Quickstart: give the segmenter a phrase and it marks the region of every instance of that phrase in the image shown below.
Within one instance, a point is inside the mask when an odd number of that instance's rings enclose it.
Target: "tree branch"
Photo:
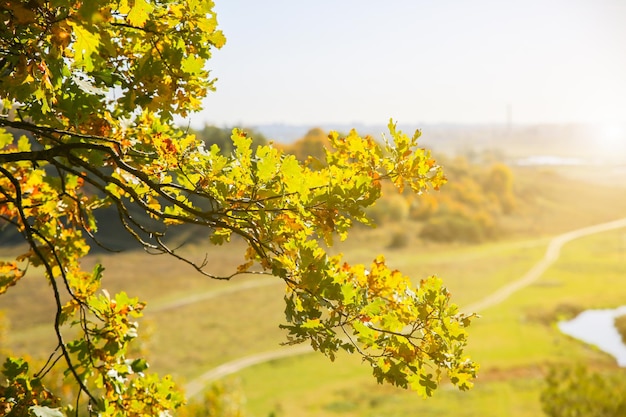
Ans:
[[[53,268],[41,251],[35,241],[34,235],[34,231],[29,223],[21,202],[22,201],[21,188],[18,180],[7,170],[0,165],[0,172],[14,185],[16,196],[16,207],[23,224],[23,233],[30,247],[43,264],[49,281],[53,290],[56,307],[54,326],[56,337],[66,363],[75,380],[78,384],[81,390],[85,392],[93,403],[98,402],[79,376],[65,344],[63,336],[60,329],[61,323],[62,303],[58,286],[54,277]]]

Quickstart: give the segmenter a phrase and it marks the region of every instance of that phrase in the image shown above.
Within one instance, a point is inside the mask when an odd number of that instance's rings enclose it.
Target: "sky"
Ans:
[[[218,21],[227,38],[226,46],[215,52],[208,65],[218,87],[204,102],[205,110],[191,118],[191,125],[213,124],[220,126],[272,124],[298,124],[317,125],[333,123],[384,124],[391,118],[401,123],[506,124],[598,123],[608,126],[626,125],[626,0],[385,0],[215,0]]]

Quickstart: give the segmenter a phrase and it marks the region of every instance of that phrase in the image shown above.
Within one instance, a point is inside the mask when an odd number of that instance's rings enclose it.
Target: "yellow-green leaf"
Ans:
[[[182,60],[181,67],[185,72],[192,74],[196,74],[200,73],[203,69],[204,65],[204,59],[193,55],[189,55]]]
[[[27,152],[31,150],[31,144],[27,136],[23,135],[18,140],[18,150],[21,152]]]
[[[68,21],[68,24],[73,27],[73,32],[75,39],[75,43],[74,47],[75,51],[75,60],[77,66],[85,68],[83,69],[88,72],[94,69],[92,56],[97,50],[100,43],[100,35],[97,33],[93,33],[80,24],[72,21]]]
[[[143,27],[153,9],[153,6],[145,0],[135,0],[135,2],[127,16],[128,22],[132,25],[136,27]]]
[[[0,149],[4,148],[12,143],[14,139],[13,135],[5,130],[5,129],[0,128]]]

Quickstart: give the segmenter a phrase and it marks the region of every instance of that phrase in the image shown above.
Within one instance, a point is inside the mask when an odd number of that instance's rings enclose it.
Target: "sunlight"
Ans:
[[[611,124],[605,124],[598,126],[597,135],[597,143],[599,148],[608,155],[612,155],[616,157],[626,155],[626,125],[622,124],[613,123]]]
[[[599,134],[600,136],[599,138],[602,143],[609,146],[623,147],[626,143],[626,126],[616,123],[611,124],[605,124],[600,126]]]

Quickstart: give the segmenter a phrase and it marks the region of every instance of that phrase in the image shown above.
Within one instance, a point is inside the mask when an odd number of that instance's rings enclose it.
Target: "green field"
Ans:
[[[226,383],[242,390],[250,416],[343,416],[534,416],[541,415],[539,399],[543,376],[549,363],[583,361],[610,368],[615,361],[603,353],[560,334],[553,325],[560,316],[587,308],[619,306],[626,298],[626,229],[581,238],[565,245],[557,262],[536,282],[514,294],[503,303],[480,312],[482,317],[471,325],[468,353],[482,365],[475,389],[462,393],[444,384],[432,399],[424,400],[409,392],[377,385],[366,366],[353,357],[341,355],[334,364],[315,353],[260,364],[225,378]],[[106,267],[104,285],[111,293],[122,289],[149,302],[140,329],[154,369],[160,373],[172,373],[184,384],[213,367],[245,356],[276,349],[285,336],[278,326],[283,319],[282,285],[271,278],[240,277],[230,282],[213,281],[194,273],[193,269],[165,257],[132,252],[91,255],[89,262],[102,262]],[[626,189],[581,182],[581,172],[573,180],[552,171],[525,170],[518,174],[521,187],[538,187],[534,203],[526,206],[523,215],[515,220],[515,233],[502,240],[479,245],[435,244],[419,241],[414,224],[388,224],[373,230],[358,229],[337,247],[351,262],[369,262],[377,253],[385,253],[388,263],[417,279],[432,274],[441,275],[460,307],[473,303],[526,273],[541,258],[552,235],[626,216]],[[27,351],[37,357],[45,357],[54,345],[52,323],[53,307],[49,289],[35,272],[0,299],[0,310],[4,311],[12,330],[1,344],[17,353]],[[228,246],[209,249],[209,262],[224,273],[241,259],[239,241]],[[409,244],[399,249],[387,249],[392,232],[400,230],[410,235]],[[168,303],[200,294],[211,294],[215,296],[177,308],[162,310]],[[204,248],[198,245],[187,248],[192,255],[204,257]],[[247,289],[249,280],[270,280],[268,284]]]

